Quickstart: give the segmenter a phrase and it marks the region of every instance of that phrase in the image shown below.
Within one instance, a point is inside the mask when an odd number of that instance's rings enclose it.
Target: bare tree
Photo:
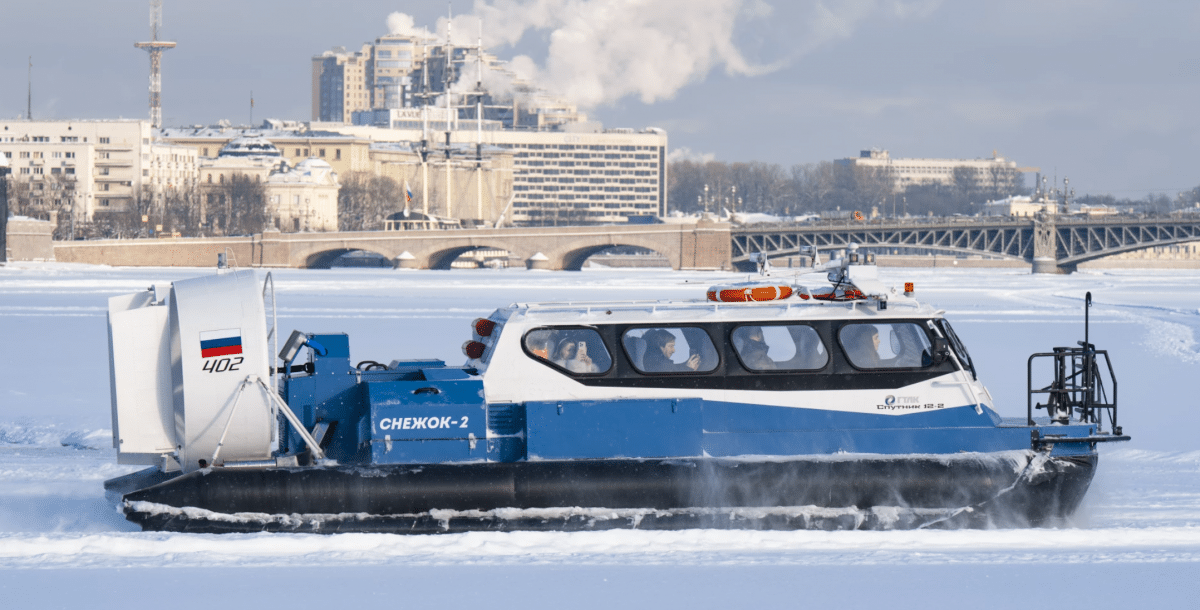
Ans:
[[[219,184],[206,185],[203,193],[204,201],[202,205],[204,219],[203,226],[214,234],[223,235],[249,235],[262,232],[267,222],[265,188],[259,177],[238,173]]]
[[[148,185],[133,192],[128,204],[119,208],[96,210],[90,223],[76,222],[71,230],[76,237],[95,238],[113,238],[122,239],[147,237],[149,233],[148,225],[152,225],[150,215],[153,208],[153,195]]]
[[[731,194],[731,198],[736,196],[736,209],[749,212],[781,213],[791,200],[789,184],[782,166],[759,162],[749,163],[735,163],[730,166],[731,181],[736,188],[736,195]]]
[[[19,180],[16,174],[9,174],[8,187],[8,198],[10,214],[14,216],[31,215],[31,184],[29,180]]]
[[[83,219],[78,215],[83,212],[77,205],[74,177],[57,174],[44,174],[38,180],[26,182],[18,189],[18,194],[23,204],[20,214],[56,222],[53,234],[54,239],[74,239],[76,223]]]
[[[703,187],[705,183],[704,164],[689,160],[683,160],[670,163],[668,183],[669,200],[674,209],[688,213],[703,211],[704,206],[703,199]]]
[[[987,177],[989,184],[988,190],[985,194],[987,199],[996,200],[1022,193],[1021,174],[1012,168],[998,166],[994,165],[987,170]]]
[[[793,213],[816,212],[832,208],[831,199],[832,194],[836,189],[836,167],[834,163],[826,161],[820,163],[793,166],[791,170],[791,194],[794,204]]]
[[[966,166],[958,166],[952,169],[952,182],[955,193],[959,199],[970,202],[978,196],[979,192],[979,185],[975,170]]]
[[[164,231],[177,232],[184,236],[198,236],[202,231],[201,200],[202,195],[196,185],[185,185],[163,192],[163,205],[165,212]]]
[[[341,178],[341,186],[338,196],[338,218],[339,226],[343,231],[381,230],[388,215],[404,209],[405,195],[401,186],[394,179],[367,172],[350,172]]]
[[[878,206],[882,206],[884,201],[890,198],[894,191],[894,177],[888,167],[871,167],[854,165],[854,171],[855,193],[856,203],[853,207],[866,213]]]

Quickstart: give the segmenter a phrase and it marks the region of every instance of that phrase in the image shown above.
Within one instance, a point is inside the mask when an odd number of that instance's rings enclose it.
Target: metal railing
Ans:
[[[1094,344],[1090,343],[1090,309],[1092,305],[1092,295],[1088,291],[1085,296],[1085,339],[1078,343],[1079,347],[1057,347],[1048,353],[1036,353],[1030,356],[1027,362],[1027,425],[1034,426],[1033,412],[1035,408],[1046,408],[1053,424],[1069,424],[1073,414],[1077,414],[1077,421],[1086,424],[1097,424],[1096,433],[1102,432],[1104,416],[1107,412],[1113,435],[1120,437],[1122,432],[1117,419],[1117,382],[1107,350],[1096,350]],[[1034,360],[1052,358],[1054,381],[1049,385],[1036,390],[1033,385],[1033,372]],[[1107,371],[1107,385],[1111,387],[1112,397],[1109,403],[1105,380],[1098,362],[1101,355]],[[1035,394],[1047,394],[1047,403],[1034,405]]]
[[[1096,350],[1094,345],[1080,341],[1080,347],[1057,347],[1048,353],[1036,353],[1030,356],[1027,365],[1027,425],[1034,426],[1033,409],[1047,408],[1052,423],[1067,424],[1075,413],[1079,422],[1097,424],[1097,432],[1101,431],[1106,412],[1113,434],[1120,435],[1121,431],[1117,417],[1117,382],[1107,350]],[[1053,362],[1054,381],[1047,386],[1035,389],[1033,385],[1033,361],[1049,357]],[[1035,395],[1047,394],[1046,403],[1034,404]],[[1111,403],[1108,398],[1107,387],[1111,387]],[[1104,369],[1099,364],[1102,356]],[[1103,373],[1107,369],[1107,382]]]

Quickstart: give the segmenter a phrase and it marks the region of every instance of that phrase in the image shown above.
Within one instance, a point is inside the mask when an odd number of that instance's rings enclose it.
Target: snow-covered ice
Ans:
[[[190,535],[137,532],[104,496],[102,481],[133,469],[117,465],[111,445],[105,310],[107,297],[210,272],[205,269],[125,269],[57,264],[11,264],[0,269],[0,596],[6,607],[122,607],[152,601],[187,608],[220,604],[326,604],[376,600],[406,606],[484,603],[494,607],[548,608],[809,606],[1006,608],[1021,605],[1076,605],[1096,607],[1190,606],[1200,589],[1200,415],[1195,380],[1200,370],[1200,271],[1090,271],[1067,276],[1034,276],[1010,270],[880,269],[886,281],[915,281],[919,298],[943,307],[964,339],[1003,416],[1024,415],[1027,355],[1082,340],[1082,293],[1093,291],[1091,340],[1111,354],[1120,384],[1121,422],[1133,442],[1103,448],[1098,475],[1071,528],[1021,530],[864,532],[634,531],[570,533],[478,533],[436,536],[348,535]],[[349,333],[355,359],[438,357],[457,364],[469,321],[513,301],[700,298],[708,284],[731,279],[728,275],[655,270],[589,270],[579,273],[487,271],[275,270],[281,329]]]

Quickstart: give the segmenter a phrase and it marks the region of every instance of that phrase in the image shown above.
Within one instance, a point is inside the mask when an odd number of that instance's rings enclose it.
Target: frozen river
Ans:
[[[1200,272],[1091,271],[1067,276],[1034,276],[1010,270],[880,270],[889,281],[915,281],[918,297],[945,309],[969,348],[1003,416],[1021,416],[1025,408],[1025,361],[1030,353],[1082,340],[1082,294],[1093,292],[1091,340],[1111,354],[1120,383],[1121,423],[1133,442],[1104,448],[1098,475],[1072,528],[1027,530],[876,532],[723,532],[717,531],[472,534],[437,536],[342,535],[338,536],[145,534],[133,530],[103,496],[102,481],[130,470],[116,465],[111,444],[105,311],[107,297],[211,271],[196,269],[140,269],[20,264],[0,269],[0,597],[23,607],[118,607],[168,596],[175,607],[209,607],[233,594],[248,603],[394,602],[401,605],[483,603],[498,607],[738,607],[749,604],[926,607],[959,604],[979,608],[1051,603],[1105,607],[1194,604],[1200,563],[1200,417],[1194,382],[1200,372]],[[642,270],[589,270],[578,273],[499,271],[284,270],[274,272],[282,331],[348,332],[355,361],[437,357],[456,364],[471,320],[513,301],[702,298],[705,287],[729,275]]]

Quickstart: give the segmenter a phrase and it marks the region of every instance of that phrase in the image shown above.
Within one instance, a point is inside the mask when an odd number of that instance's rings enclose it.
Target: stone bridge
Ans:
[[[398,266],[426,269],[447,269],[459,255],[475,250],[505,250],[528,262],[531,267],[558,270],[579,270],[588,257],[615,246],[638,246],[662,254],[676,270],[730,270],[730,225],[702,221],[696,224],[673,224],[570,227],[542,227],[429,231],[388,231],[308,233],[282,233],[270,230],[259,235],[241,237],[115,240],[55,242],[53,255],[57,261],[129,266],[214,266],[218,253],[227,252],[231,263],[244,267],[323,268],[343,254],[353,251],[373,252],[392,260]]]
[[[1060,273],[1073,271],[1079,263],[1134,250],[1200,240],[1200,216],[1143,216],[1122,215],[1101,217],[1041,216],[1034,218],[1004,217],[960,217],[911,220],[876,219],[868,221],[788,225],[753,225],[732,230],[732,263],[739,268],[749,268],[751,253],[762,252],[771,257],[795,256],[806,246],[826,250],[842,249],[852,242],[880,253],[915,250],[965,254],[988,255],[1032,263],[1034,273]]]
[[[662,254],[676,270],[716,270],[751,267],[750,254],[762,251],[772,258],[798,255],[804,246],[833,251],[854,243],[880,254],[917,251],[983,255],[1028,262],[1036,273],[1069,273],[1081,262],[1134,250],[1200,240],[1200,216],[1037,217],[967,217],[780,225],[756,225],[735,228],[719,223],[570,227],[543,227],[425,231],[302,233],[269,232],[248,237],[115,240],[55,242],[53,256],[58,261],[130,266],[212,266],[219,252],[229,252],[232,264],[260,267],[321,268],[350,250],[373,252],[392,260],[396,266],[445,270],[459,255],[475,250],[506,250],[535,268],[579,270],[588,257],[614,246],[639,246]]]

